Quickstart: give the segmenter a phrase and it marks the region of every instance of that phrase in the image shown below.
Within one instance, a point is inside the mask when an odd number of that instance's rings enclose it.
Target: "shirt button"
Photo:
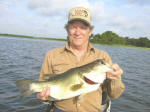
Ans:
[[[80,106],[79,102],[77,105]]]

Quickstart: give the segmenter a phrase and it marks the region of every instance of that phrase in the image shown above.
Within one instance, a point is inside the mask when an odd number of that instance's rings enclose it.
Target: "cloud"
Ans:
[[[62,0],[30,0],[28,4],[28,8],[32,9],[33,10],[37,11],[37,12],[47,16],[63,16],[61,15],[65,14],[65,12],[74,6],[84,6],[88,7],[89,5],[88,0],[68,0],[70,1]]]
[[[92,12],[93,21],[99,21],[104,19],[107,18],[108,15],[107,14],[105,11],[105,7],[103,2],[100,1],[96,1],[98,2],[93,2],[95,3],[91,4],[90,8]]]
[[[148,30],[149,28],[149,24],[148,24],[144,22],[139,19],[135,20],[136,19],[131,20],[133,19],[129,19],[124,16],[115,16],[117,17],[113,17],[113,19],[109,22],[104,25],[109,27],[108,28],[107,30],[109,30],[113,31],[122,36],[127,36],[136,38],[135,37],[145,36],[149,37],[150,34]]]
[[[112,26],[117,27],[119,27],[125,30],[133,30],[141,28],[145,27],[144,26],[144,24],[142,22],[138,21],[133,21],[126,18],[122,16],[118,16],[113,19],[112,20],[109,24]]]
[[[127,0],[127,2],[133,4],[146,5],[150,4],[150,0]]]
[[[4,16],[6,16],[8,14],[12,14],[12,12],[9,8],[9,5],[11,5],[6,2],[2,2],[1,4],[0,2],[0,13],[1,17]]]

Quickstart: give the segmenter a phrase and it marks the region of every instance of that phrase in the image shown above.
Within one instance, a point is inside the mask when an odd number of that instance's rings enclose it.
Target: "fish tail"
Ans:
[[[17,82],[16,80],[16,85],[20,90],[21,94],[20,97],[23,98],[31,96],[34,92],[31,87],[31,84],[35,81],[31,80],[18,80]]]

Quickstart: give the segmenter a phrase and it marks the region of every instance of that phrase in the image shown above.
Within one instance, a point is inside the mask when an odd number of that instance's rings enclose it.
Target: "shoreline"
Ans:
[[[45,40],[49,40],[62,41],[67,41],[67,39],[54,38],[42,37],[38,37],[30,36],[22,35],[8,34],[0,34],[0,37],[4,36],[5,37],[10,37],[17,38],[21,38],[34,39]],[[92,42],[93,44],[100,45],[113,46],[114,46],[118,47],[116,46],[121,47],[134,48],[146,50],[150,50],[150,48],[143,47],[139,47],[130,45],[126,45],[112,44],[113,45],[105,44],[101,44]]]
[[[51,40],[64,41],[68,41],[66,39],[62,39],[54,38],[42,37],[38,37],[30,36],[22,35],[8,34],[0,34],[0,38],[2,36],[6,37],[10,37],[21,38],[34,39],[47,40]]]

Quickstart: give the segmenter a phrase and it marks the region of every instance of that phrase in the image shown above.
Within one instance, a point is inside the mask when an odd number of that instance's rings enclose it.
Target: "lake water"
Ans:
[[[65,45],[65,42],[42,40],[28,39],[20,38],[0,37],[0,112],[45,112],[47,105],[43,104],[41,101],[36,98],[36,94],[29,98],[21,99],[19,97],[19,92],[14,83],[16,80],[25,79],[33,79],[38,80],[39,75],[42,63],[46,52],[51,49]],[[108,52],[112,59],[114,63],[118,63],[124,71],[122,78],[126,86],[126,90],[120,98],[116,100],[112,100],[112,105],[111,112],[150,112],[150,50],[143,50],[134,48],[116,47],[107,46],[99,45],[94,45],[97,49],[102,49]]]

